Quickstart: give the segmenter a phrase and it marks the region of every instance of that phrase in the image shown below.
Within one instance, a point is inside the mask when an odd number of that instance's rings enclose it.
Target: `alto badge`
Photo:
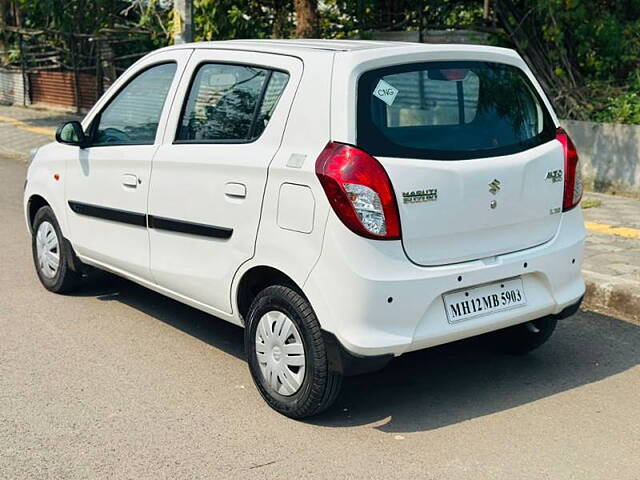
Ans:
[[[545,180],[549,180],[553,183],[561,182],[563,178],[563,172],[560,168],[556,170],[552,170],[547,172],[545,179]]]

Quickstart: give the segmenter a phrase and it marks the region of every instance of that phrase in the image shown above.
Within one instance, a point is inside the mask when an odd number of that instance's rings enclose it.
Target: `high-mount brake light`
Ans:
[[[390,180],[384,168],[379,161],[367,153],[353,146],[336,142],[329,142],[316,160],[316,173],[333,209],[344,225],[357,234],[368,238],[386,240],[400,240],[400,223],[397,203]]]
[[[441,69],[440,71],[447,81],[460,81],[465,79],[468,74],[468,69]]]
[[[579,160],[577,151],[573,142],[566,131],[559,126],[556,131],[556,139],[563,145],[564,159],[564,184],[563,207],[563,212],[573,209],[578,205],[582,197],[583,191],[583,184],[578,162]]]

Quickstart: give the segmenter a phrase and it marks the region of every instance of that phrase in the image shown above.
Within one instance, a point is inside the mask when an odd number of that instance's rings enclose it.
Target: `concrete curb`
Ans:
[[[584,270],[582,271],[586,286],[586,294],[583,304],[583,308],[595,310],[606,314],[610,314],[635,324],[640,325],[640,282],[628,279],[621,278],[590,271]]]

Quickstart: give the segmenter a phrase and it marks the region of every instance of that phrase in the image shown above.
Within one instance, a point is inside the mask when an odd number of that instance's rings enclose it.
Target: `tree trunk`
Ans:
[[[15,26],[19,28],[22,27],[22,24],[20,12],[20,7],[17,0],[12,0],[9,5],[9,13],[11,18],[7,25]]]
[[[6,26],[6,21],[8,14],[9,7],[8,2],[8,0],[0,0],[0,27],[2,27]]]
[[[272,33],[272,38],[283,38],[287,37],[287,26],[288,16],[290,4],[285,0],[274,0],[275,13],[273,26]]]
[[[317,38],[319,35],[319,25],[317,7],[317,0],[295,0],[296,22],[296,36],[299,38]]]

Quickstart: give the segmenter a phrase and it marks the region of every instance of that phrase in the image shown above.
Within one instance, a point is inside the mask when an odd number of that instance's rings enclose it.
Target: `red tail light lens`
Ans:
[[[387,173],[377,159],[356,147],[335,142],[329,142],[316,160],[316,173],[333,209],[344,225],[357,234],[368,238],[388,240],[396,240],[400,238],[400,225],[398,209],[392,186]]]
[[[556,131],[556,139],[562,144],[564,153],[564,186],[563,211],[567,211],[572,209],[578,205],[582,197],[583,191],[583,184],[578,162],[578,154],[575,146],[568,134],[563,128],[559,127]]]

